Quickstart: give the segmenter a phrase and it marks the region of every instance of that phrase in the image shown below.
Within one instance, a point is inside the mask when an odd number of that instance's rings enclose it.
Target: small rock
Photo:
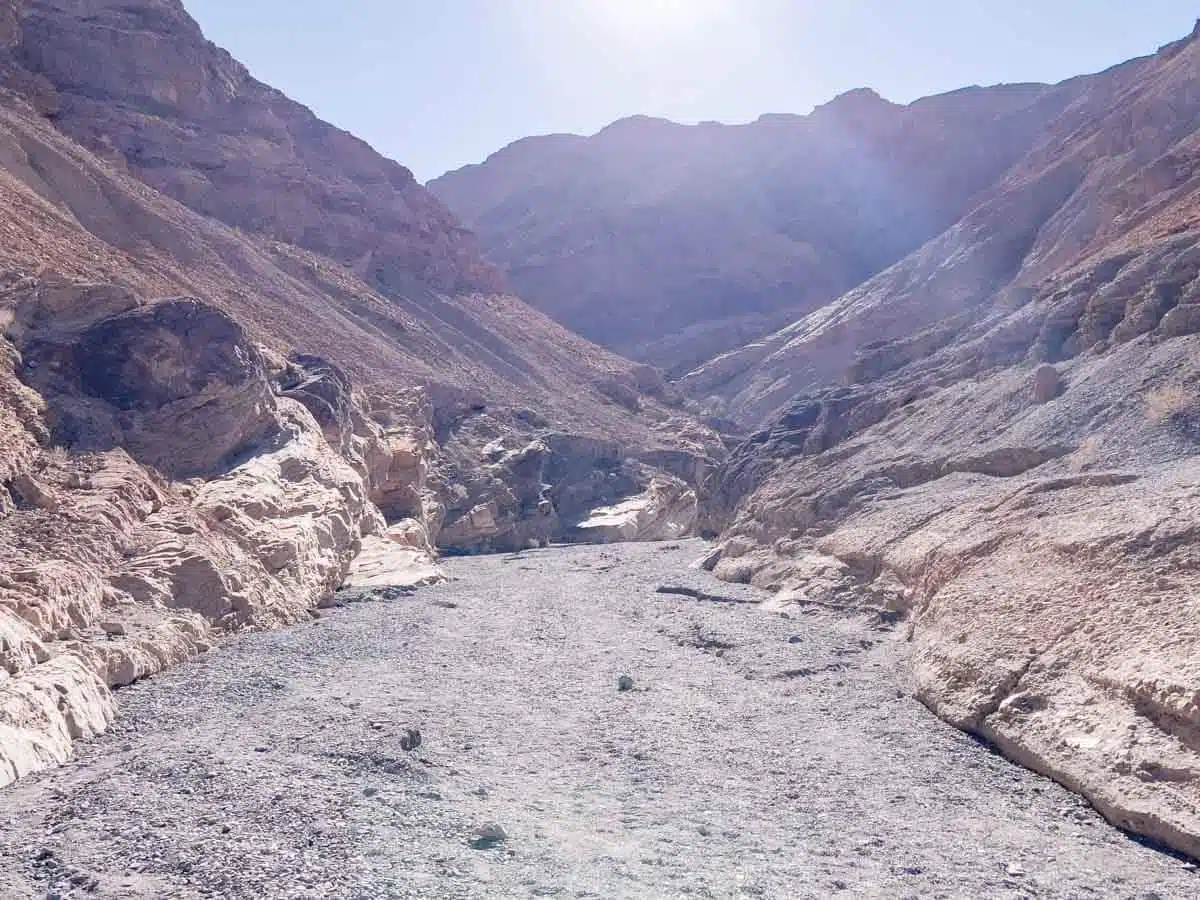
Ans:
[[[384,724],[377,722],[372,722],[368,724],[371,729],[379,731],[384,729]]]
[[[803,637],[799,635],[793,635],[788,638],[788,644],[797,644],[802,643]]]
[[[618,679],[618,690],[622,692],[628,692],[633,690],[635,685],[634,680],[629,675],[621,675]]]
[[[399,741],[402,749],[409,752],[413,751],[420,747],[423,739],[420,730],[415,728],[406,728],[404,734]]]
[[[1032,387],[1033,398],[1035,403],[1042,404],[1049,402],[1059,396],[1062,391],[1062,382],[1061,377],[1054,366],[1047,364],[1042,364],[1034,373]]]
[[[494,823],[490,823],[482,826],[473,833],[470,845],[475,850],[487,850],[502,844],[508,839],[508,835],[502,826]]]
[[[1016,878],[1025,876],[1026,872],[1021,866],[1015,863],[1012,863],[1007,866],[1005,871],[1008,876]]]
[[[127,633],[127,629],[124,623],[113,621],[108,621],[100,623],[100,627],[109,637],[118,636],[125,636]]]
[[[363,795],[366,797],[372,797],[378,794],[378,789],[374,787],[367,787],[363,789]]]

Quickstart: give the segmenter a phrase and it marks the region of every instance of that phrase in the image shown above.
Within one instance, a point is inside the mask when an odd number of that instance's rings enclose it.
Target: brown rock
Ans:
[[[1056,398],[1062,390],[1062,383],[1061,378],[1056,368],[1050,365],[1041,365],[1034,371],[1032,383],[1033,402],[1040,404],[1046,403]]]
[[[11,484],[11,490],[26,504],[47,511],[54,511],[58,505],[57,499],[36,479],[28,473],[22,473],[14,478]]]

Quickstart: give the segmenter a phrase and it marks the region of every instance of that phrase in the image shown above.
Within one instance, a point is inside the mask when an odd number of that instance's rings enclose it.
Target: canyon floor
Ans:
[[[0,897],[190,898],[761,897],[1200,897],[1197,867],[1136,843],[1107,825],[1074,795],[1005,761],[928,714],[904,689],[902,633],[867,617],[813,608],[781,612],[753,588],[722,584],[689,566],[705,545],[690,543],[578,547],[448,561],[453,583],[326,611],[310,625],[238,637],[205,658],[119,692],[122,716],[107,736],[81,747],[74,762],[0,792]],[[508,838],[482,850],[471,846],[480,826],[501,825]],[[655,592],[661,585],[689,587],[734,603]],[[423,743],[410,751],[410,728],[420,729]]]

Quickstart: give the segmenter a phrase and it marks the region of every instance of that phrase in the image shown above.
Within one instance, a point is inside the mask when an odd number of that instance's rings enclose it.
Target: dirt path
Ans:
[[[1068,897],[1171,898],[1200,896],[1195,868],[1135,844],[1107,826],[1073,795],[1008,764],[927,714],[897,683],[898,641],[866,620],[815,613],[787,618],[750,603],[720,603],[655,592],[665,582],[736,600],[762,600],[751,588],[722,585],[687,567],[702,547],[687,544],[573,548],[450,562],[456,582],[405,598],[330,611],[312,626],[236,639],[202,661],[121,692],[122,719],[111,733],[83,750],[73,765],[26,781],[0,795],[0,897],[192,898],[727,897]],[[493,821],[505,829],[508,841],[489,850],[469,847],[474,829]],[[424,743],[411,753],[402,746],[408,726],[420,728]],[[633,677],[634,691],[618,691],[620,675]]]

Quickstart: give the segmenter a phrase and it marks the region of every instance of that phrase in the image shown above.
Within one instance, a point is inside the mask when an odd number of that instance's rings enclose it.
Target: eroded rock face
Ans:
[[[705,485],[705,527],[723,531],[719,548],[706,562],[719,577],[775,588],[784,602],[866,606],[889,622],[905,618],[919,697],[946,720],[994,741],[1005,753],[1087,795],[1114,823],[1200,856],[1200,721],[1197,617],[1200,427],[1200,335],[1191,312],[1200,293],[1199,183],[1179,160],[1194,157],[1199,45],[1194,37],[1096,77],[1043,143],[961,222],[883,274],[775,336],[692,375],[702,392],[724,384],[735,406],[765,423]]]
[[[614,442],[547,430],[521,412],[503,414],[443,397],[441,410],[420,390],[367,401],[340,368],[318,356],[270,352],[252,343],[228,314],[193,298],[147,302],[124,288],[51,277],[11,279],[0,295],[8,336],[0,342],[0,421],[6,424],[0,505],[0,784],[70,756],[72,742],[103,731],[115,713],[109,689],[134,682],[208,649],[223,633],[300,622],[339,588],[418,585],[440,580],[435,544],[458,551],[517,549],[562,538],[587,509],[612,503],[649,485],[632,528],[605,536],[606,541],[683,534],[694,517],[695,494],[678,479],[651,480],[653,470]],[[716,465],[702,450],[711,432],[663,423],[678,441],[657,451],[663,463],[694,474]]]
[[[693,423],[701,440],[688,443],[671,427],[676,446],[637,453],[619,442],[542,429],[531,429],[481,413],[458,422],[442,443],[444,454],[433,482],[446,513],[438,539],[439,547],[456,553],[518,550],[556,542],[586,540],[651,540],[656,533],[675,538],[691,531],[696,521],[696,488],[699,479],[717,466],[712,454],[720,449],[704,442],[713,436]],[[610,528],[579,528],[592,514],[608,516],[615,505],[623,504]]]
[[[587,543],[603,543],[671,540],[693,534],[697,523],[698,503],[695,491],[681,480],[659,475],[653,479],[645,492],[614,505],[591,510],[587,517],[574,525],[572,536],[577,540]]]
[[[69,757],[73,742],[103,731],[115,713],[109,688],[131,683],[207,649],[220,634],[250,626],[269,627],[298,622],[342,584],[365,539],[384,540],[386,525],[371,499],[374,481],[385,481],[385,432],[351,404],[347,383],[309,357],[292,362],[311,376],[277,395],[266,358],[224,313],[193,299],[146,304],[122,289],[52,280],[22,282],[0,298],[17,345],[1,339],[0,414],[6,426],[0,540],[0,784]],[[382,560],[377,577],[423,581],[439,578],[422,521],[403,556]],[[385,535],[398,545],[400,530]]]
[[[1196,551],[1200,514],[1200,432],[1194,397],[1200,378],[1200,343],[1192,336],[1157,342],[1147,337],[1067,365],[1062,394],[1041,404],[1029,389],[1034,368],[1004,370],[984,379],[935,389],[826,451],[808,452],[785,443],[786,432],[740,451],[723,487],[736,510],[710,565],[719,577],[774,588],[785,602],[864,606],[908,617],[918,695],[946,720],[993,740],[1008,754],[1084,793],[1114,822],[1195,855],[1200,847],[1200,749],[1190,737],[1200,722],[1194,695],[1200,567]]]
[[[35,373],[26,380],[55,400],[51,412],[51,426],[57,443],[81,449],[104,449],[116,445],[127,447],[134,456],[171,476],[181,478],[210,474],[275,436],[279,428],[263,359],[238,325],[221,311],[190,298],[167,301],[102,319],[73,335],[61,327],[46,341],[31,341],[25,345],[25,367]]]

